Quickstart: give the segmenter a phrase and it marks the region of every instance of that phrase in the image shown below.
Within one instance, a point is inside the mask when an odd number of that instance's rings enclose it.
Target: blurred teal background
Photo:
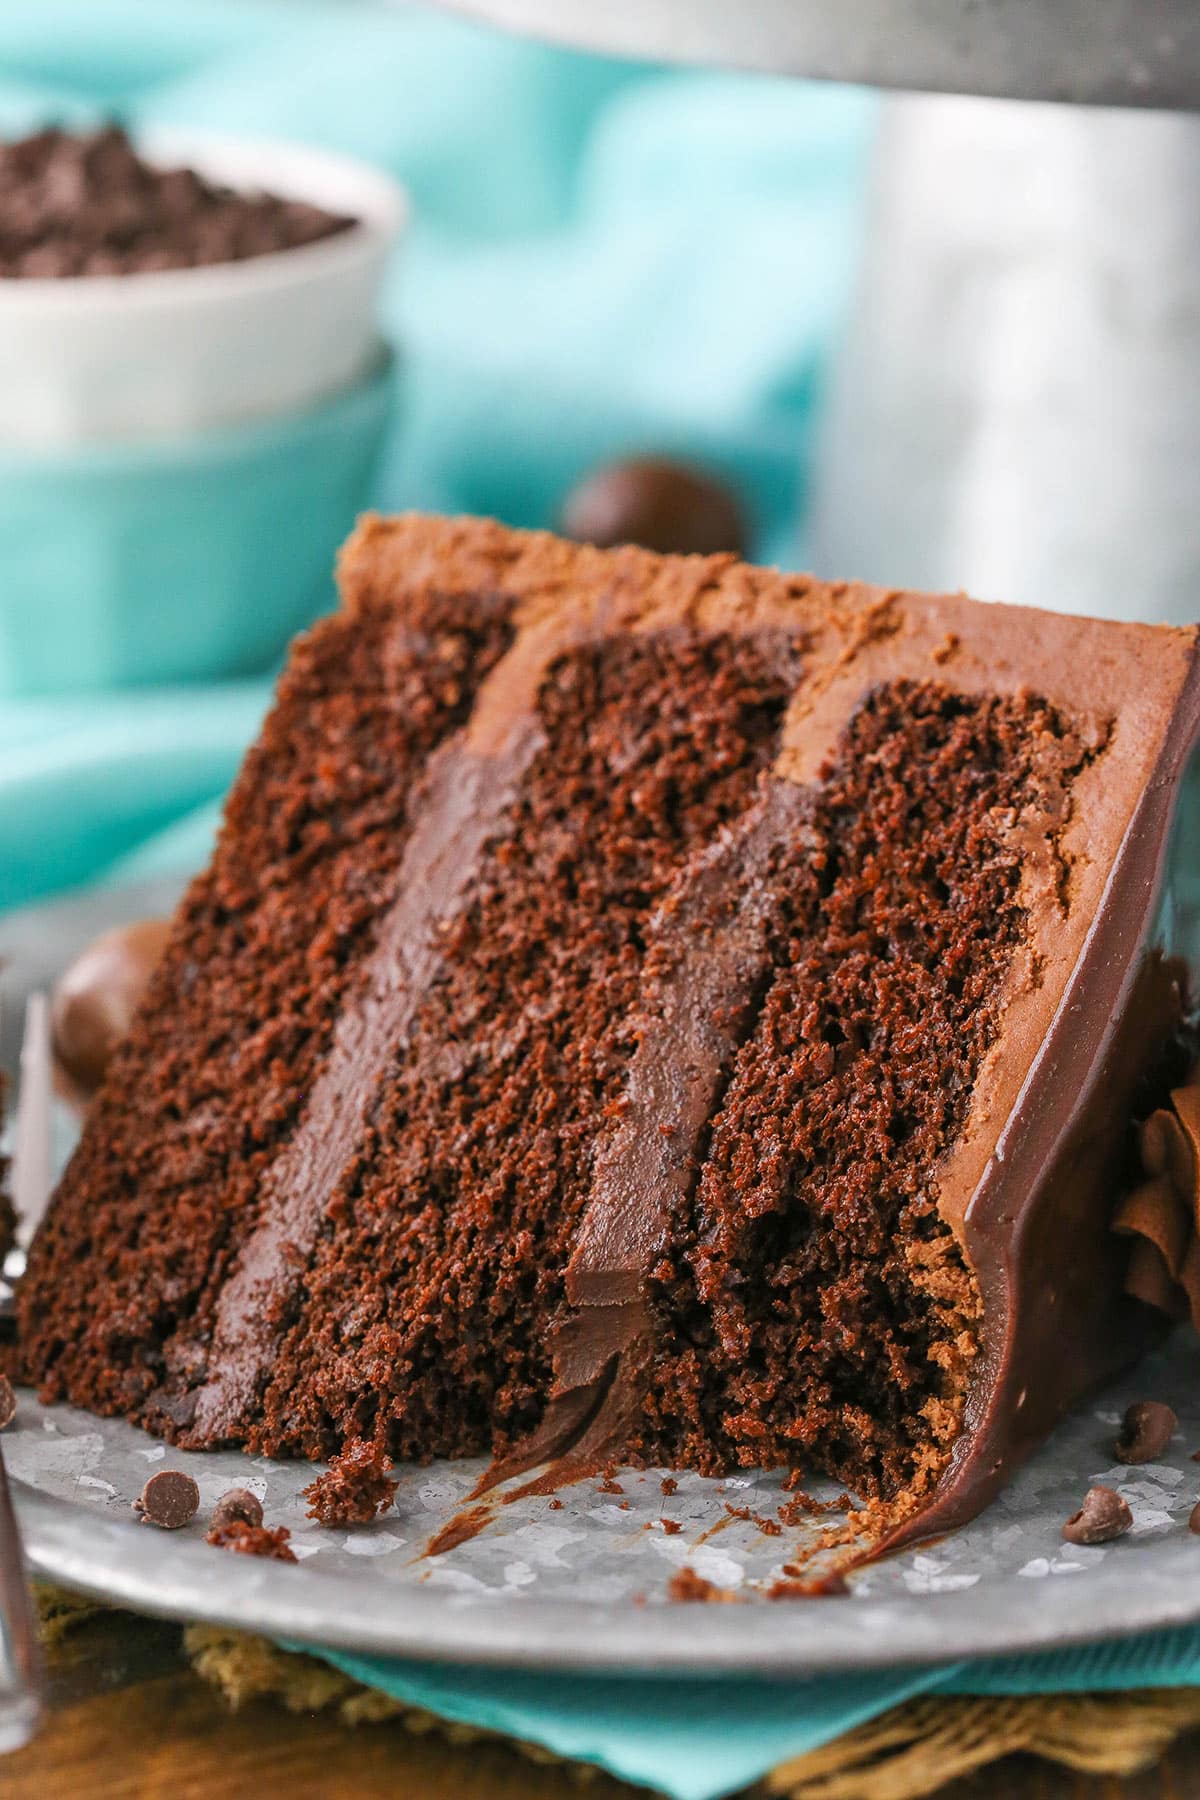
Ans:
[[[823,375],[852,274],[872,105],[865,95],[796,83],[617,63],[521,43],[423,7],[262,0],[39,0],[37,7],[0,7],[0,135],[13,136],[52,120],[83,124],[115,112],[135,125],[183,125],[318,144],[380,162],[410,185],[416,221],[386,289],[383,328],[402,350],[399,396],[373,498],[375,505],[491,513],[518,525],[554,525],[566,488],[597,459],[634,450],[686,454],[729,478],[744,500],[760,560],[802,565],[804,496]],[[267,680],[0,704],[0,909],[76,884],[199,864],[209,844],[217,804],[269,698]],[[276,541],[287,541],[288,518],[271,520]]]

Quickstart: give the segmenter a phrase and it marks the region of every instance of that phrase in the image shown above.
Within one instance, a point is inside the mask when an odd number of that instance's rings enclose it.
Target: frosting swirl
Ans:
[[[1178,1320],[1188,1319],[1200,1331],[1200,1060],[1196,1061],[1183,1085],[1171,1091],[1169,1105],[1153,1112],[1139,1127],[1139,1147],[1144,1179],[1120,1204],[1113,1221],[1114,1230],[1133,1239],[1125,1284],[1127,1293]]]

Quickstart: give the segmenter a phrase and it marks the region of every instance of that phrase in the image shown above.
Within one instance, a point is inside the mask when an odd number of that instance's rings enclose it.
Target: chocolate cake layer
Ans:
[[[1177,1081],[1193,942],[1169,890],[1168,852],[1200,723],[1195,635],[786,578],[732,561],[590,550],[476,521],[366,520],[342,556],[343,613],[302,642],[230,805],[214,865],[188,896],[170,949],[36,1243],[22,1297],[25,1357],[45,1392],[137,1418],[182,1440],[327,1455],[360,1438],[397,1457],[495,1452],[497,1477],[551,1459],[556,1480],[604,1455],[718,1470],[762,1462],[829,1469],[865,1495],[908,1496],[920,1530],[975,1508],[1072,1398],[1132,1356],[1155,1330],[1154,1312],[1123,1295],[1126,1243],[1108,1228],[1136,1145],[1134,1125]]]
[[[234,1429],[245,1414],[233,1344],[254,1319],[262,1416],[254,1442],[326,1454],[339,1442],[348,1409],[361,1432],[375,1431],[380,1404],[394,1412],[387,1438],[399,1454],[465,1453],[529,1427],[549,1377],[540,1322],[555,1307],[598,1114],[619,1095],[627,1013],[637,993],[644,926],[679,861],[745,805],[776,746],[794,658],[782,633],[735,640],[675,630],[604,638],[564,651],[548,664],[533,712],[483,754],[467,736],[439,753],[374,965],[366,1027],[347,1014],[345,1035],[273,1180],[263,1224],[222,1298],[215,1361],[218,1373],[201,1391],[197,1431]],[[295,1282],[296,1249],[313,1252],[315,1232],[297,1229],[297,1207],[327,1226],[305,1278],[306,1306],[285,1334],[271,1328]],[[379,1279],[364,1272],[358,1247],[368,1228]],[[473,1347],[494,1345],[489,1363]]]
[[[328,621],[300,640],[282,682],[277,703],[230,796],[214,863],[189,891],[136,1027],[115,1054],[102,1099],[91,1111],[79,1148],[33,1248],[21,1340],[23,1354],[57,1396],[84,1394],[99,1409],[130,1413],[169,1433],[190,1421],[209,1359],[220,1298],[266,1201],[274,1159],[284,1151],[328,1055],[344,1004],[355,1014],[380,917],[392,901],[412,818],[411,801],[430,753],[468,717],[476,687],[510,642],[506,604],[498,597],[428,592],[400,615],[382,606]],[[43,1279],[55,1297],[51,1308],[37,1302]]]

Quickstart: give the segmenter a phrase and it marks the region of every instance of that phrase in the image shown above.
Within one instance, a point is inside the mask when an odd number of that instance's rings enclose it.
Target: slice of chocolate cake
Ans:
[[[815,582],[711,560],[597,551],[480,522],[404,518],[364,522],[341,557],[343,611],[298,642],[268,722],[233,791],[213,865],[195,884],[33,1249],[21,1297],[22,1354],[45,1395],[124,1415],[180,1442],[325,1457],[361,1440],[398,1459],[494,1453],[500,1474],[552,1460],[560,1477],[609,1457],[716,1472],[753,1464],[821,1469],[937,1529],[978,1507],[1073,1398],[1133,1357],[1157,1327],[1154,1310],[1122,1294],[1129,1244],[1110,1223],[1137,1170],[1135,1129],[1186,1069],[1191,915],[1168,878],[1172,833],[1196,830],[1183,780],[1200,728],[1196,634]]]

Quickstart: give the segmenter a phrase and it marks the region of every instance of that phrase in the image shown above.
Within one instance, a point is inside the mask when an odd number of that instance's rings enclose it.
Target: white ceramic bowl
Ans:
[[[155,163],[185,164],[233,188],[262,189],[354,216],[357,224],[327,240],[238,262],[184,270],[58,280],[0,280],[0,448],[46,448],[201,431],[291,412],[327,399],[362,378],[375,356],[377,298],[387,259],[408,219],[405,191],[385,173],[351,159],[301,146],[181,133],[139,136],[138,150]]]

